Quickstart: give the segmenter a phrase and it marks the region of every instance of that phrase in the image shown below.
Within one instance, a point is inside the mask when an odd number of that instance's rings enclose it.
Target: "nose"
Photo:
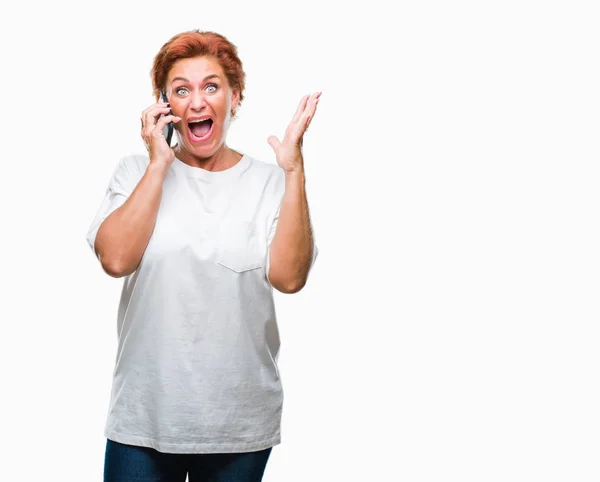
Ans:
[[[207,105],[206,98],[203,92],[196,91],[190,94],[191,99],[190,102],[190,108],[195,111],[201,112]]]

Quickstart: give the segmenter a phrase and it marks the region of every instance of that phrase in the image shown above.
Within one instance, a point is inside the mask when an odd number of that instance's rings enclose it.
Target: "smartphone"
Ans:
[[[165,126],[163,130],[163,134],[165,138],[168,145],[169,146],[171,146],[171,139],[173,134],[174,126],[174,122],[170,122],[165,125]],[[161,93],[162,101],[166,103],[168,100],[166,95],[164,91],[161,91]],[[159,119],[163,117],[164,115],[165,114],[161,114],[159,118]],[[169,111],[169,114],[172,115],[172,111]]]

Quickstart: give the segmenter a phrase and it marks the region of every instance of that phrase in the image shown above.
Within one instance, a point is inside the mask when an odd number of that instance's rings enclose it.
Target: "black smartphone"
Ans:
[[[168,145],[171,146],[171,139],[173,134],[174,126],[173,122],[168,122],[165,126],[163,130],[163,134],[165,138]],[[162,91],[161,90],[161,94],[162,100],[163,102],[167,103],[168,101],[166,94]],[[165,115],[163,114],[160,115],[159,119],[163,117]],[[169,114],[172,115],[172,111],[169,111]]]

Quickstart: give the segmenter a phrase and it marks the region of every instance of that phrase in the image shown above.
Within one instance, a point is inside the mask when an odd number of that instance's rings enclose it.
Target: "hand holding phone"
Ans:
[[[168,167],[174,161],[175,155],[174,151],[170,146],[175,123],[179,122],[181,118],[172,114],[169,106],[164,104],[169,102],[164,92],[161,92],[161,100],[164,102],[158,102],[151,105],[143,111],[141,119],[142,123],[141,135],[148,151],[151,163],[156,163]]]
[[[168,122],[163,129],[163,134],[166,140],[168,146],[171,146],[171,139],[173,134],[174,126],[173,122]],[[162,99],[163,102],[168,103],[168,100],[166,95],[164,91],[161,91],[161,95]],[[169,115],[172,115],[172,111],[169,111]],[[161,114],[160,118],[164,117],[164,114]]]

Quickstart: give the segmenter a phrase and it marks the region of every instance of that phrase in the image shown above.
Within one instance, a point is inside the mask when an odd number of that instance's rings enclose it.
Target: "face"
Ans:
[[[181,59],[174,63],[168,75],[165,89],[173,114],[182,118],[175,126],[178,136],[179,149],[192,155],[204,158],[211,156],[224,144],[231,120],[231,110],[237,108],[239,97],[239,91],[232,92],[220,64],[215,59],[208,57],[195,57],[186,59]],[[208,117],[212,118],[212,122],[190,123],[194,119]]]

